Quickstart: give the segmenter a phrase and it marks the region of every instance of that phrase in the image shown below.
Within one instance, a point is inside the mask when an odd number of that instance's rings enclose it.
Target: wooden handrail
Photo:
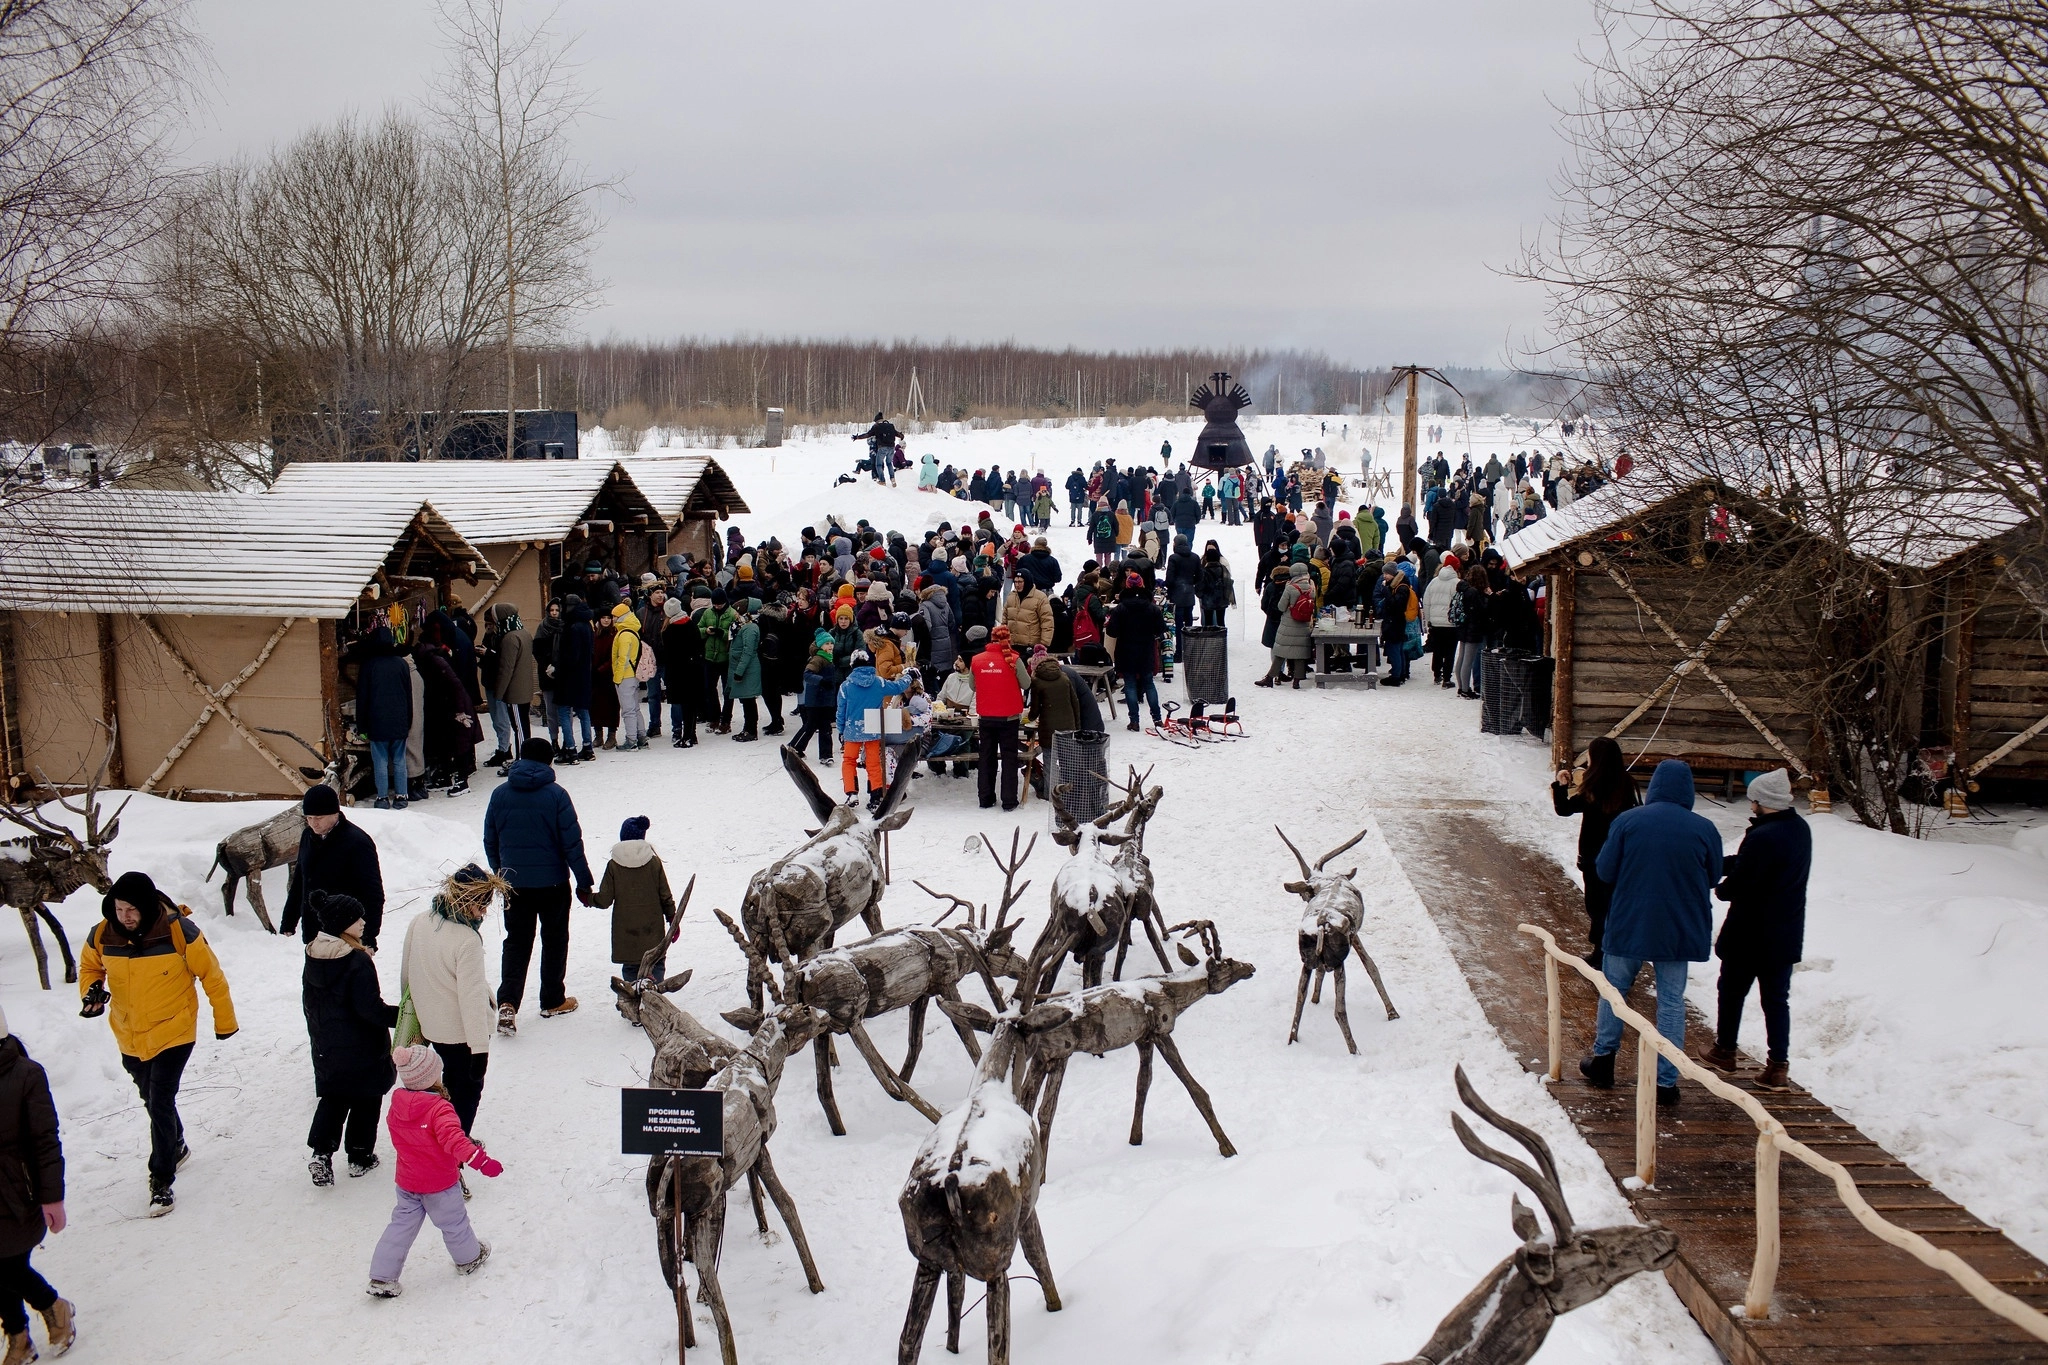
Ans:
[[[1673,1064],[1683,1076],[1741,1109],[1759,1130],[1757,1184],[1758,1246],[1744,1309],[1746,1319],[1767,1319],[1779,1258],[1776,1153],[1788,1154],[1830,1179],[1840,1200],[1862,1226],[1881,1239],[1950,1277],[1976,1301],[2040,1340],[2048,1341],[2048,1316],[1995,1286],[1960,1257],[1883,1218],[1864,1199],[1847,1169],[1794,1139],[1756,1098],[1704,1067],[1659,1033],[1654,1023],[1627,1005],[1613,984],[1581,958],[1558,947],[1551,932],[1524,922],[1517,930],[1541,941],[1546,957],[1546,984],[1550,989],[1550,1079],[1561,1080],[1561,1011],[1554,962],[1570,967],[1591,984],[1625,1025],[1636,1030],[1639,1038],[1639,1080],[1658,1054]],[[1638,1174],[1646,1185],[1655,1181],[1655,1094],[1638,1097]],[[1643,1115],[1649,1115],[1646,1152]]]

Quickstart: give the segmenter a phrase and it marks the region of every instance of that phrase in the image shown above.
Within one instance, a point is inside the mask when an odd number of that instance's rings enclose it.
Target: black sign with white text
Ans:
[[[705,1090],[629,1089],[622,1090],[622,1152],[631,1155],[679,1156],[723,1156],[723,1091]]]

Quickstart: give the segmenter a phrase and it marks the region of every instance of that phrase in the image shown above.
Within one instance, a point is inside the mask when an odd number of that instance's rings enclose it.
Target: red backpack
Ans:
[[[1315,607],[1314,593],[1305,587],[1298,588],[1298,597],[1289,610],[1291,619],[1299,623],[1308,623],[1313,619]]]

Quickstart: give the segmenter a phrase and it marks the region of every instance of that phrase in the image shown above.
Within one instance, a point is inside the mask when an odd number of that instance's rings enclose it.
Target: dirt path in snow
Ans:
[[[1718,1349],[1738,1363],[1817,1359],[1816,1348],[1853,1349],[1858,1361],[1919,1361],[1938,1342],[1945,1358],[2048,1360],[2048,1348],[1969,1300],[1952,1281],[1862,1231],[1823,1179],[1793,1159],[1780,1162],[1782,1258],[1772,1319],[1748,1323],[1727,1311],[1744,1298],[1753,1254],[1754,1127],[1744,1115],[1688,1084],[1681,1107],[1659,1112],[1658,1185],[1624,1193],[1641,1219],[1658,1221],[1680,1233],[1680,1259],[1665,1274]],[[1379,811],[1386,838],[1448,944],[1491,1024],[1531,1072],[1543,1071],[1548,1048],[1541,949],[1515,926],[1525,921],[1548,929],[1567,947],[1585,942],[1586,922],[1580,889],[1550,857],[1502,838],[1485,802],[1451,798]],[[1887,1216],[1959,1255],[2008,1291],[2048,1308],[2048,1268],[1963,1209],[1809,1094],[1756,1094],[1796,1137],[1850,1168],[1867,1198]],[[1576,1077],[1576,1059],[1591,1049],[1596,997],[1588,983],[1566,970],[1563,1013],[1565,1079],[1553,1093],[1619,1184],[1634,1173],[1634,1041],[1625,1037],[1614,1090],[1596,1091]],[[1696,1052],[1712,1043],[1711,1024],[1689,1007],[1686,1045]],[[1650,1014],[1654,998],[1645,973],[1630,1002]]]

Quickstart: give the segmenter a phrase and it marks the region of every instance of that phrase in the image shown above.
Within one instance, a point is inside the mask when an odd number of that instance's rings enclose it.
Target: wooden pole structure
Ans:
[[[1412,367],[1407,374],[1401,495],[1402,506],[1413,508],[1416,504],[1418,441],[1418,372]]]
[[[107,780],[115,788],[124,788],[128,783],[119,735],[120,731],[117,680],[117,655],[113,618],[109,613],[97,613],[96,618],[102,722],[107,728],[112,744],[107,770]]]
[[[1545,974],[1547,998],[1548,1036],[1547,1076],[1551,1082],[1559,1082],[1562,1078],[1561,993],[1558,962],[1546,952],[1545,957]]]
[[[1638,1032],[1636,1090],[1636,1175],[1643,1186],[1655,1186],[1657,1159],[1656,1100],[1657,1068],[1656,1032],[1652,1029]]]
[[[1552,734],[1553,738],[1552,765],[1558,769],[1570,769],[1575,757],[1573,726],[1573,675],[1576,595],[1576,568],[1566,563],[1551,573],[1550,611],[1553,633]]]
[[[1955,670],[1951,742],[1953,750],[1949,766],[1950,788],[1945,797],[1945,810],[1951,817],[1967,817],[1970,782],[1970,761],[1969,745],[1972,723],[1975,618],[1977,613],[1975,570],[1972,564],[1964,566],[1959,591],[1956,595],[1957,611]]]
[[[1752,1271],[1745,1297],[1743,1314],[1746,1321],[1766,1321],[1770,1316],[1770,1306],[1781,1255],[1779,1215],[1779,1152],[1776,1145],[1777,1123],[1773,1123],[1758,1133],[1755,1180],[1756,1245]]]

